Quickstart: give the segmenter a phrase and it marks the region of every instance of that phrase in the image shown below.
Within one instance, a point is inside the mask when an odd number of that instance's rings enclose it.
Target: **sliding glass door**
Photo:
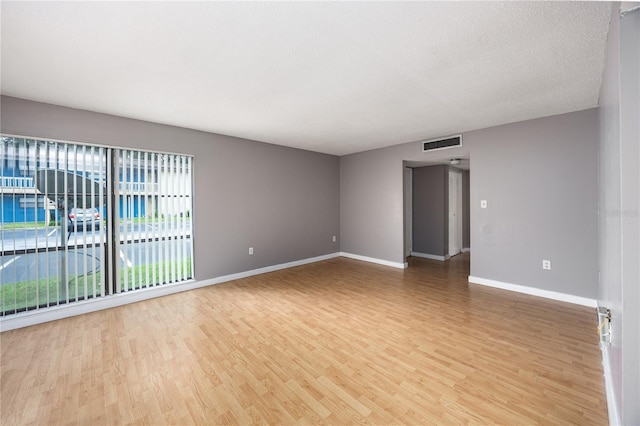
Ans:
[[[162,285],[193,279],[191,225],[192,201],[192,160],[191,156],[140,151],[3,136],[0,154],[0,315],[7,315]]]

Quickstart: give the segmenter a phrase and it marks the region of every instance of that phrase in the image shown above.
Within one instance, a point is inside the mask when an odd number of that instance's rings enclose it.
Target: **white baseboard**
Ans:
[[[401,269],[405,269],[408,267],[408,263],[402,263],[389,261],[381,259],[373,258],[344,252],[340,252],[339,255],[345,257],[357,260],[388,266]]]
[[[465,252],[470,252],[470,248],[463,248],[462,250],[463,254]]]
[[[588,298],[567,294],[525,286],[508,283],[482,278],[472,276],[468,276],[468,281],[472,283],[517,292],[536,296],[555,300],[596,308],[598,302],[594,299]]]
[[[336,252],[331,254],[314,257],[265,267],[248,271],[218,277],[203,281],[208,285],[217,284],[230,281],[244,278],[252,276],[294,267],[326,260],[333,258],[340,257],[340,253]]]
[[[418,252],[411,252],[411,256],[441,261],[446,261],[451,256],[447,255],[445,256],[426,254]]]
[[[166,285],[117,294],[106,297],[77,302],[39,310],[24,312],[6,317],[0,318],[0,332],[6,331],[79,315],[164,296],[216,284],[302,265],[329,259],[341,256],[340,252],[319,256],[242,272],[200,281],[190,281]]]
[[[615,399],[615,392],[613,384],[613,378],[611,370],[611,363],[609,355],[610,344],[601,342],[600,346],[602,353],[602,363],[605,382],[605,390],[607,402],[609,421],[609,425],[613,426],[617,426],[622,424],[619,416]]]

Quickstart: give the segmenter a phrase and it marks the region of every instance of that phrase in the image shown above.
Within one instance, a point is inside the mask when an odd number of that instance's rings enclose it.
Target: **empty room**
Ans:
[[[1,425],[242,424],[529,424],[640,425],[640,7],[636,2],[1,2],[0,7],[0,421]]]

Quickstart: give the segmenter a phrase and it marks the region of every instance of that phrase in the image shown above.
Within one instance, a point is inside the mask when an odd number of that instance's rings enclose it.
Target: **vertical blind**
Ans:
[[[150,152],[2,136],[0,157],[0,315],[7,315],[157,286],[192,279],[192,156]]]
[[[191,203],[192,161],[191,157],[129,150],[117,150],[119,183],[117,191],[119,196],[115,197],[120,213],[119,255],[121,259],[118,275],[122,278],[116,283],[116,292],[124,292],[161,284],[179,282],[192,278],[191,267]]]

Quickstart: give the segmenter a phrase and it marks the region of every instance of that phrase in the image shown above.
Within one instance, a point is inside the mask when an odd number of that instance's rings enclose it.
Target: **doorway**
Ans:
[[[449,203],[448,216],[449,248],[448,253],[450,258],[462,252],[463,241],[462,222],[463,215],[462,210],[462,175],[459,171],[451,170],[449,172]]]
[[[470,158],[460,158],[453,168],[447,159],[432,161],[403,161],[403,252],[405,258],[413,257],[444,261],[453,256],[470,251]],[[448,218],[451,210],[453,219]],[[450,236],[450,227],[454,234]]]
[[[405,216],[404,220],[405,236],[404,240],[405,244],[404,251],[404,255],[405,259],[411,255],[413,248],[412,239],[413,241],[413,169],[405,166],[404,171],[404,201],[405,203],[404,208]]]

